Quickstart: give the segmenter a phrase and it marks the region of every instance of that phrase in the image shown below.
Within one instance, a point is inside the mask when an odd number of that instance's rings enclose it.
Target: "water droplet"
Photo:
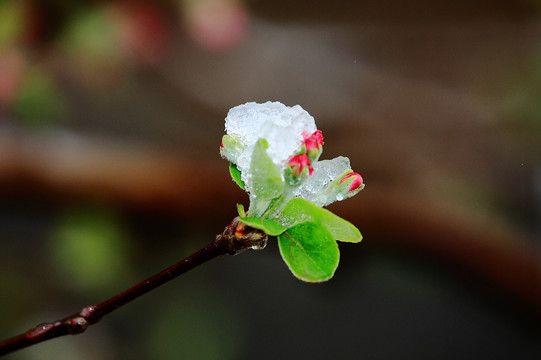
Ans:
[[[267,238],[265,235],[265,238],[255,243],[251,246],[251,249],[256,250],[262,250],[266,247],[267,243]]]

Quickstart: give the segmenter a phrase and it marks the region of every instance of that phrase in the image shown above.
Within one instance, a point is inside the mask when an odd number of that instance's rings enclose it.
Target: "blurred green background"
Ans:
[[[62,1],[0,0],[0,339],[16,335],[42,322],[52,321],[99,302],[174,263],[211,241],[236,214],[236,202],[247,204],[247,196],[230,181],[226,162],[219,158],[218,149],[228,109],[243,102],[275,100],[290,105],[299,104],[313,115],[326,140],[322,158],[348,155],[354,169],[363,175],[367,188],[354,198],[331,206],[332,210],[357,225],[365,237],[360,245],[341,244],[341,264],[333,280],[324,284],[305,284],[292,277],[272,240],[265,251],[215,259],[106,317],[81,336],[58,338],[5,357],[11,359],[394,359],[541,359],[541,2],[534,0],[504,1],[467,0],[359,1],[172,0],[150,1]]]

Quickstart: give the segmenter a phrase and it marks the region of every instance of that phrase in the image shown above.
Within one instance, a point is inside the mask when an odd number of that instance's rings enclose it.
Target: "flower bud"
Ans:
[[[364,188],[362,177],[357,173],[353,172],[350,168],[343,173],[328,184],[328,186],[321,191],[316,197],[318,200],[317,204],[324,206],[336,201],[341,201],[355,195]]]
[[[336,201],[341,201],[354,195],[363,189],[364,185],[361,176],[351,170],[349,158],[343,157],[338,157],[331,160],[323,160],[312,163],[313,169],[313,175],[304,179],[293,191],[294,196],[303,198],[310,201],[318,206],[326,206]]]
[[[304,178],[313,174],[313,169],[306,153],[293,156],[288,162],[285,172],[285,178],[290,185],[296,185]]]
[[[332,200],[331,202],[337,201],[341,201],[345,199],[353,196],[364,188],[364,184],[361,175],[351,170],[348,170],[340,176],[331,182],[327,190]]]
[[[315,132],[305,138],[305,140],[303,144],[306,149],[307,155],[310,161],[313,162],[318,159],[322,152],[322,146],[324,142],[323,135],[320,130],[316,130]]]
[[[351,172],[347,174],[340,180],[340,184],[346,182],[346,186],[348,183],[349,185],[348,191],[353,191],[357,189],[362,185],[364,185],[363,183],[363,179],[361,175],[355,172]]]
[[[313,168],[311,167],[310,162],[306,154],[302,154],[300,155],[296,155],[291,158],[288,162],[288,166],[291,170],[292,174],[294,177],[298,177],[303,173],[305,169],[309,169],[308,170],[310,176],[313,171]]]

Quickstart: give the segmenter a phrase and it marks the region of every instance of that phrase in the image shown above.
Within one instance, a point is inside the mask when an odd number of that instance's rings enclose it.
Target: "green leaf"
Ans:
[[[250,166],[250,171],[252,175],[252,186],[253,184],[252,194],[261,199],[272,199],[281,195],[284,189],[284,183],[282,180],[280,171],[269,156],[266,151],[268,144],[265,139],[260,138],[257,142],[253,152],[252,159]]]
[[[238,158],[245,148],[246,147],[240,138],[234,134],[230,135],[227,134],[222,137],[220,149],[220,154],[231,162],[236,163]]]
[[[237,204],[237,211],[240,217],[246,217],[246,212],[245,214],[244,206],[241,204]]]
[[[240,171],[234,163],[230,163],[229,169],[231,176],[234,181],[241,189],[245,190],[245,185],[241,178],[241,173]]]
[[[278,243],[281,255],[289,268],[296,277],[304,281],[311,282],[321,282],[332,278],[339,262],[339,251],[338,246],[333,237],[325,227],[313,222],[304,222],[286,230],[285,232],[278,236]]]
[[[267,235],[272,236],[276,236],[282,234],[287,229],[274,221],[270,220],[264,220],[260,218],[254,217],[240,217],[239,221],[253,228],[258,229],[264,231]]]
[[[324,226],[336,240],[344,242],[357,243],[362,240],[362,236],[359,230],[352,224],[327,210],[317,206],[309,201],[301,198],[294,198],[287,203],[280,218],[281,225],[288,228],[300,223],[311,222]]]

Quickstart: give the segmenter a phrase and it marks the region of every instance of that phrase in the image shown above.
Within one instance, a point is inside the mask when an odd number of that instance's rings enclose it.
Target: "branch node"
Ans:
[[[96,312],[97,308],[95,305],[89,305],[91,306],[87,306],[80,311],[78,315],[88,321],[88,323],[93,324],[99,321],[101,317],[98,317]]]
[[[253,228],[239,221],[239,217],[236,217],[225,229],[223,233],[217,237],[217,242],[221,236],[226,242],[226,252],[231,255],[236,255],[248,249],[261,250],[265,248],[268,240],[268,235],[261,230]]]
[[[88,328],[89,324],[89,322],[83,317],[78,316],[65,320],[64,325],[66,328],[68,334],[74,335],[79,334],[83,332]]]

